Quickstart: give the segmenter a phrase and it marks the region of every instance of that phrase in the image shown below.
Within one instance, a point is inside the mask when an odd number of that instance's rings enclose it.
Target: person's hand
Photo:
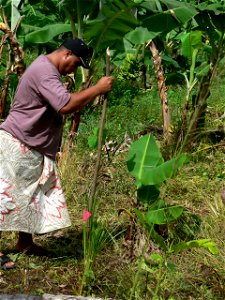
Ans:
[[[98,81],[96,85],[97,85],[100,94],[104,94],[112,90],[113,81],[113,77],[111,76],[105,76],[103,77]]]

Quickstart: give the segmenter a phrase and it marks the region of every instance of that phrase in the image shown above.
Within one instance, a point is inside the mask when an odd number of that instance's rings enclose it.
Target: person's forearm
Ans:
[[[95,86],[90,87],[87,89],[80,92],[73,93],[69,101],[59,112],[63,114],[66,114],[71,113],[77,110],[80,110],[93,100],[101,93],[97,85],[93,85]]]

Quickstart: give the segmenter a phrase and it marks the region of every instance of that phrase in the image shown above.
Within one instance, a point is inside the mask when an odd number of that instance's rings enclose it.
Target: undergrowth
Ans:
[[[131,143],[145,133],[153,133],[160,141],[161,137],[161,114],[157,92],[153,89],[141,92],[132,99],[121,99],[120,104],[108,106],[107,129],[108,153],[103,150],[97,190],[97,210],[98,222],[107,228],[112,234],[111,242],[98,254],[94,266],[94,277],[89,287],[89,295],[125,300],[129,299],[135,283],[134,299],[201,299],[208,300],[225,298],[225,242],[224,238],[225,218],[225,205],[220,196],[221,191],[224,186],[224,177],[225,149],[222,141],[216,144],[210,143],[207,139],[201,143],[189,162],[179,171],[178,175],[162,186],[161,195],[169,204],[182,204],[185,208],[185,214],[182,218],[167,228],[159,227],[158,232],[170,243],[176,240],[195,239],[210,239],[216,243],[219,251],[218,255],[213,255],[200,248],[186,251],[166,257],[161,249],[146,237],[142,227],[137,222],[134,227],[132,218],[123,211],[130,210],[137,205],[134,180],[128,173],[126,163],[128,149]],[[0,250],[9,254],[16,262],[18,268],[8,271],[0,270],[0,285],[1,293],[11,294],[22,293],[30,294],[57,293],[78,295],[83,274],[83,226],[82,215],[91,189],[96,158],[96,151],[88,149],[88,138],[94,127],[98,127],[100,109],[95,107],[90,115],[90,106],[83,114],[79,132],[73,152],[61,159],[59,165],[63,185],[72,221],[71,228],[48,234],[35,236],[35,242],[52,251],[54,257],[48,258],[13,254],[13,249],[16,243],[17,234],[13,232],[2,232]],[[211,92],[210,103],[207,114],[207,127],[211,128],[215,125],[209,120],[216,115],[219,123],[223,124],[224,120],[222,117],[224,108],[222,96],[219,100],[217,95],[223,95],[224,89],[218,80],[216,84],[215,93]],[[170,104],[173,108],[172,115],[175,122],[179,120],[182,92],[180,88],[172,88],[168,91],[171,98]],[[148,246],[147,256],[153,253],[164,259],[159,262],[149,263],[148,267],[140,268],[140,250],[142,246],[146,247],[146,241]],[[157,297],[152,297],[151,291],[157,291]]]

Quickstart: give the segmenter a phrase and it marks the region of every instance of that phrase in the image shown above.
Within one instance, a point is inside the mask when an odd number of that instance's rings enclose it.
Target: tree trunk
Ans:
[[[161,57],[153,41],[151,40],[147,43],[147,47],[148,45],[152,53],[152,57],[156,74],[157,76],[158,82],[158,86],[160,97],[162,110],[163,126],[163,130],[164,136],[166,143],[169,143],[171,136],[170,130],[171,124],[171,116],[169,108],[168,100],[167,89],[165,82],[165,78],[161,60]]]
[[[9,84],[10,73],[14,73],[21,77],[24,72],[26,68],[23,58],[24,57],[24,53],[17,40],[16,36],[16,32],[22,19],[22,18],[19,19],[15,29],[13,32],[10,30],[4,11],[3,7],[2,9],[2,18],[3,22],[0,23],[0,29],[4,34],[2,38],[0,50],[0,58],[2,53],[3,47],[3,43],[7,40],[8,40],[10,47],[10,51],[9,66],[7,70],[3,86],[0,97],[0,119],[2,119],[5,115],[5,105]]]

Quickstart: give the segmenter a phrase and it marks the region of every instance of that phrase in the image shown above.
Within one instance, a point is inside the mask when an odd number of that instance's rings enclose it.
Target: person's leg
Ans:
[[[49,256],[49,252],[40,246],[36,245],[33,241],[33,237],[32,234],[23,232],[19,232],[19,236],[18,241],[16,246],[16,250],[19,252],[23,252],[28,255]]]
[[[34,245],[33,240],[32,234],[23,232],[19,232],[19,236],[18,241],[16,247],[17,250],[22,252],[26,250]]]

